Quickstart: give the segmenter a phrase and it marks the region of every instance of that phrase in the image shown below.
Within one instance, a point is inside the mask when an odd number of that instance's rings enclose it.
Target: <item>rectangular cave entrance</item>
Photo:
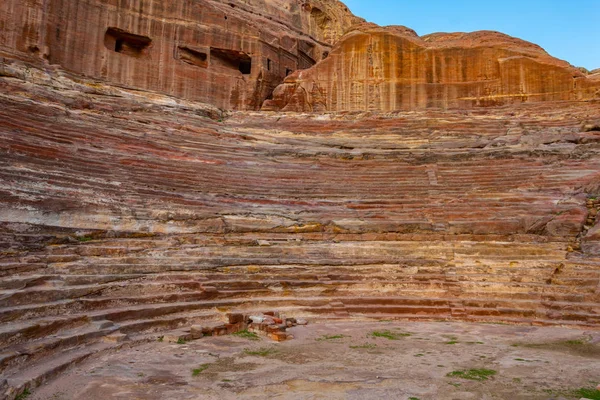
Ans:
[[[137,57],[143,57],[148,55],[148,49],[152,42],[150,38],[146,36],[138,35],[128,32],[118,28],[108,28],[105,34],[104,44],[107,49],[130,56]]]
[[[177,58],[182,61],[188,64],[204,68],[208,68],[208,53],[196,50],[183,46],[178,46],[177,51]]]
[[[237,70],[244,75],[248,75],[251,74],[252,68],[252,58],[246,53],[239,51],[215,48],[210,49],[211,64],[214,66],[219,66],[224,68]]]

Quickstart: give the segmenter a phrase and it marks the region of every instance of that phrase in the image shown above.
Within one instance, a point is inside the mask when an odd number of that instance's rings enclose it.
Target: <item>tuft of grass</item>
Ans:
[[[341,334],[337,334],[339,335],[324,335],[319,338],[315,339],[318,341],[330,340],[341,339],[346,337],[348,336]]]
[[[209,364],[202,364],[199,368],[193,369],[192,370],[192,376],[194,377],[198,376],[211,365]]]
[[[389,340],[399,340],[403,337],[408,337],[412,335],[408,333],[398,332],[392,332],[388,330],[384,330],[382,331],[375,331],[371,332],[370,336],[378,338],[385,338]]]
[[[582,388],[575,391],[574,390],[574,394],[578,397],[580,397],[592,400],[600,400],[600,391],[594,388]]]
[[[452,340],[450,341],[444,343],[448,345],[453,345],[459,343],[459,342],[455,340]]]
[[[23,400],[27,398],[27,397],[31,395],[31,393],[28,388],[25,388],[20,394],[15,397],[15,400]]]
[[[159,336],[157,339],[158,342],[163,342],[164,340],[164,336]]]
[[[418,354],[416,354],[415,357],[422,357],[425,355],[421,353]]]
[[[186,344],[186,340],[184,338],[180,337],[180,339],[179,337],[176,343],[179,344]]]
[[[350,345],[349,347],[352,349],[372,349],[377,347],[377,345],[376,344],[366,343],[367,344],[359,345],[354,345],[356,346]]]
[[[415,397],[409,397],[409,399],[407,400],[421,400],[419,398]]]
[[[254,340],[255,341],[260,340],[260,338],[256,333],[252,332],[251,332],[246,329],[238,332],[233,333],[233,335],[250,340]]]
[[[74,238],[76,239],[76,240],[83,243],[84,242],[88,242],[93,240],[93,237],[91,236],[78,236]]]
[[[256,350],[244,349],[244,353],[247,355],[254,356],[259,356],[264,357],[277,353],[277,350],[273,348],[261,348]]]
[[[459,370],[451,372],[446,375],[448,377],[456,377],[464,379],[480,381],[484,381],[493,376],[497,374],[497,371],[493,370],[485,369],[471,369],[467,370]]]

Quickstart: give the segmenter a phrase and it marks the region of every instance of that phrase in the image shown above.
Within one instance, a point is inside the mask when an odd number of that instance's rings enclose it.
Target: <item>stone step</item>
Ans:
[[[50,287],[35,287],[22,290],[4,291],[0,291],[0,307],[7,307],[30,304],[51,302],[59,300],[77,298],[90,298],[108,296],[130,296],[133,294],[157,291],[163,293],[168,293],[172,292],[177,293],[194,291],[199,292],[203,292],[203,287],[201,283],[196,281],[187,281],[181,282],[174,281],[170,282],[115,282],[104,284],[80,285],[76,285],[65,287],[61,287],[55,284]],[[46,281],[49,282],[63,282],[61,281]]]
[[[10,345],[14,345],[23,343],[43,337],[54,334],[63,330],[69,329],[88,324],[89,320],[87,316],[83,315],[75,315],[66,317],[44,317],[24,322],[12,322],[9,324],[4,324],[0,329],[0,348]]]
[[[114,333],[118,331],[119,327],[115,325],[103,328],[97,324],[88,324],[88,325],[64,331],[22,344],[15,344],[2,348],[0,358],[0,371],[4,374],[10,375],[11,371],[21,370],[24,366],[37,362],[40,359],[46,357],[52,357],[53,354],[67,350],[74,347],[91,344],[106,336]]]
[[[62,352],[58,355],[54,355],[10,376],[7,376],[8,389],[4,394],[7,399],[13,399],[22,393],[27,389],[31,391],[73,367],[93,356],[96,356],[102,352],[109,351],[123,345],[123,343],[102,342],[98,343],[90,344]]]

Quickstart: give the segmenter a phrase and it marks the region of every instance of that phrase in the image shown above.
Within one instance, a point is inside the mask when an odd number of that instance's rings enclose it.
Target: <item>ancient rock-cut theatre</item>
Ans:
[[[586,71],[551,56],[538,46],[497,32],[443,33],[421,36],[405,26],[380,27],[358,18],[337,0],[80,0],[2,0],[0,12],[0,397],[11,399],[34,389],[82,361],[195,325],[222,324],[227,313],[250,314],[270,310],[313,321],[374,319],[439,320],[570,326],[594,330],[600,322],[600,71]]]

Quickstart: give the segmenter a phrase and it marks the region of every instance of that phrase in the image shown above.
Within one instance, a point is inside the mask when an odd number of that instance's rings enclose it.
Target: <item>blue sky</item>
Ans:
[[[430,0],[422,1],[406,0],[402,1],[380,0],[342,0],[356,15],[381,25],[404,25],[416,30],[419,36],[435,32],[469,32],[479,30],[496,30],[538,44],[553,56],[567,61],[576,66],[582,66],[590,70],[600,68],[600,0],[578,0],[574,1],[554,0],[507,0],[499,1],[477,0]]]

